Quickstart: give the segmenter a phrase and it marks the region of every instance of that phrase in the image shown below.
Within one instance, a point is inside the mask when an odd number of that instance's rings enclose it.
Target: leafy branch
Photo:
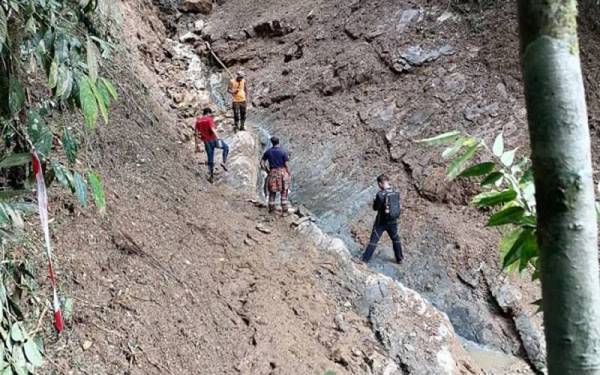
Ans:
[[[517,148],[506,150],[503,134],[498,134],[491,147],[483,140],[457,131],[453,131],[417,142],[435,146],[446,146],[441,156],[448,161],[447,177],[450,181],[456,178],[476,178],[484,191],[472,198],[472,204],[479,208],[491,209],[487,226],[500,228],[503,233],[499,246],[502,258],[503,268],[522,271],[530,265],[533,269],[533,279],[539,278],[538,248],[536,237],[536,225],[537,221],[534,183],[530,160],[526,157],[517,158]],[[477,163],[471,163],[475,157],[484,161]]]

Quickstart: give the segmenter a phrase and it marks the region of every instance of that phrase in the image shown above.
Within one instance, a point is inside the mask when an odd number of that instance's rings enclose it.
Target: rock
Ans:
[[[228,167],[229,171],[225,176],[226,181],[229,185],[250,195],[255,196],[256,190],[256,182],[258,178],[258,170],[255,158],[259,151],[256,137],[250,131],[243,131],[235,134],[230,140],[229,144],[231,152],[228,161]],[[229,112],[225,115],[229,118],[230,114]],[[208,93],[207,90],[202,92]]]
[[[454,49],[449,45],[445,45],[439,48],[427,50],[418,45],[414,46],[411,46],[401,51],[389,54],[384,54],[380,53],[381,57],[394,72],[399,73],[409,72],[415,68],[434,61],[445,55],[450,55],[454,53]]]
[[[187,13],[199,13],[207,15],[211,13],[213,6],[212,0],[183,0],[179,6],[180,11]]]
[[[179,40],[182,43],[186,43],[193,42],[199,40],[199,36],[191,32],[188,32],[180,37]]]
[[[252,241],[247,238],[245,239],[243,240],[245,241],[243,241],[245,245],[252,247],[255,244]]]
[[[422,13],[422,11],[418,9],[410,9],[402,11],[402,12],[399,18],[400,18],[398,23],[396,27],[396,31],[398,32],[402,32],[406,29],[408,25],[414,21],[414,20],[419,18],[419,17]]]
[[[286,63],[291,61],[294,59],[298,59],[302,58],[303,54],[303,48],[302,44],[295,44],[294,46],[290,47],[284,56],[284,62]]]
[[[265,22],[255,25],[253,29],[256,35],[263,38],[270,37],[278,37],[286,35],[293,32],[295,29],[295,27],[284,20],[273,20],[269,22]]]
[[[256,227],[256,229],[260,232],[265,234],[269,234],[272,233],[271,229],[268,228],[261,224],[257,224]]]
[[[341,332],[346,332],[348,328],[348,326],[342,314],[341,313],[337,313],[334,319],[335,325],[336,323],[336,328]]]
[[[303,217],[291,223],[291,225],[296,227],[299,226],[305,222],[310,221],[310,217]]]
[[[205,26],[205,22],[201,19],[200,19],[196,21],[195,20],[193,31],[198,34],[202,32],[203,31]]]
[[[546,373],[546,350],[545,339],[542,333],[534,327],[529,317],[526,313],[522,312],[514,318],[515,326],[521,338],[522,343],[528,358],[533,367],[541,373]]]
[[[85,351],[89,350],[93,344],[92,341],[86,340],[85,340],[82,345],[82,349]]]

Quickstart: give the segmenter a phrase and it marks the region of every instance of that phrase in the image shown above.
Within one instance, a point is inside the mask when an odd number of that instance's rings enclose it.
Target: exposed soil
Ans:
[[[208,39],[217,53],[229,66],[246,68],[252,88],[252,121],[282,136],[292,155],[295,182],[292,199],[304,204],[320,218],[322,227],[360,246],[366,242],[372,219],[368,206],[374,177],[385,171],[403,193],[402,236],[406,253],[405,266],[391,268],[390,243],[384,240],[373,267],[422,294],[450,318],[458,334],[471,341],[524,358],[528,356],[511,315],[499,306],[492,290],[507,278],[498,274],[497,233],[483,227],[485,215],[466,205],[477,189],[467,182],[447,184],[438,151],[414,144],[415,139],[458,128],[488,139],[503,130],[511,145],[528,149],[522,140],[526,127],[518,60],[518,42],[513,1],[482,9],[448,8],[448,1],[335,1],[264,0],[259,3],[239,0],[217,1],[210,16],[179,14],[174,1],[133,0],[119,3],[124,14],[124,44],[108,74],[118,83],[121,99],[111,113],[111,124],[90,135],[92,162],[106,180],[108,208],[106,219],[73,206],[71,198],[55,190],[50,205],[62,294],[75,297],[74,315],[65,334],[49,343],[47,373],[98,374],[322,374],[331,369],[337,374],[376,374],[387,357],[385,343],[354,305],[358,292],[347,283],[339,257],[319,251],[305,236],[290,228],[290,220],[274,219],[219,179],[214,186],[205,181],[205,154],[194,154],[189,132],[194,117],[210,98],[178,83],[186,64],[177,60],[167,37],[175,40],[194,29],[196,20],[203,19],[205,28],[189,41],[201,57],[209,59],[203,42]],[[582,51],[590,108],[590,127],[595,140],[598,136],[597,73],[594,56],[600,55],[590,22],[583,21]],[[537,287],[525,279],[509,276],[512,286],[523,295],[518,304],[538,330],[540,322],[529,303],[538,297]],[[459,366],[460,373],[480,372],[466,361]],[[222,130],[229,135],[229,119],[223,119]],[[268,234],[255,229],[259,223],[271,230]]]

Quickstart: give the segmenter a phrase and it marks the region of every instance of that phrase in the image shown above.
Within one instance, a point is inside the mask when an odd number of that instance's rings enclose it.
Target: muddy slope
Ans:
[[[526,147],[516,141],[525,129],[525,115],[519,79],[516,22],[512,2],[481,10],[447,7],[447,2],[399,1],[262,1],[258,4],[240,0],[228,0],[215,7],[209,16],[189,15],[170,19],[177,36],[185,33],[198,18],[205,22],[201,35],[229,66],[242,67],[248,71],[257,122],[285,139],[291,154],[295,179],[292,198],[304,204],[318,216],[323,227],[347,240],[357,252],[368,238],[372,217],[367,207],[373,191],[372,180],[381,172],[389,173],[403,192],[405,209],[402,219],[402,233],[407,255],[406,267],[399,271],[387,264],[392,258],[388,245],[383,247],[374,268],[401,281],[424,295],[449,316],[457,332],[468,340],[509,353],[526,355],[512,315],[504,312],[491,291],[505,281],[494,276],[498,270],[497,233],[483,228],[483,216],[466,205],[474,189],[468,185],[444,182],[444,169],[437,152],[417,146],[413,140],[455,128],[489,139],[502,130],[512,145]],[[518,278],[512,291],[521,296],[515,310],[537,325],[537,317],[531,317],[528,304],[536,298],[536,291]],[[201,43],[196,43],[198,53],[204,53]]]
[[[229,188],[221,173],[215,186],[205,181],[204,155],[193,155],[192,144],[182,142],[188,133],[180,127],[189,127],[184,106],[172,106],[164,82],[171,82],[188,69],[188,63],[177,59],[164,35],[168,34],[158,17],[159,9],[150,1],[140,0],[120,3],[124,18],[124,44],[108,73],[118,85],[122,99],[112,112],[111,125],[99,128],[88,140],[96,146],[91,161],[104,177],[109,211],[106,219],[72,205],[72,198],[55,191],[51,198],[52,224],[63,295],[74,297],[74,313],[64,334],[56,341],[48,329],[46,374],[322,374],[330,370],[338,374],[438,373],[438,361],[448,372],[478,373],[477,367],[470,364],[444,315],[432,308],[414,292],[392,286],[389,279],[374,277],[365,314],[359,314],[356,304],[365,294],[346,274],[349,265],[331,253],[322,252],[303,234],[291,229],[289,221],[277,220],[249,202],[248,195]],[[406,322],[401,328],[407,333],[397,339],[386,323],[399,304],[403,315],[391,323]],[[417,338],[427,350],[414,351],[409,344]],[[433,348],[442,345],[441,358]],[[419,319],[414,325],[401,319]],[[374,330],[372,321],[382,322]],[[368,315],[383,315],[375,320]],[[167,71],[165,78],[156,74]],[[372,304],[379,306],[370,313]]]

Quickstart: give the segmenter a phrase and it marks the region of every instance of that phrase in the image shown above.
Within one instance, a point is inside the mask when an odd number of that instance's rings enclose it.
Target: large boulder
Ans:
[[[213,6],[212,0],[184,0],[180,3],[179,8],[182,12],[191,13],[199,13],[207,15],[211,13]]]

